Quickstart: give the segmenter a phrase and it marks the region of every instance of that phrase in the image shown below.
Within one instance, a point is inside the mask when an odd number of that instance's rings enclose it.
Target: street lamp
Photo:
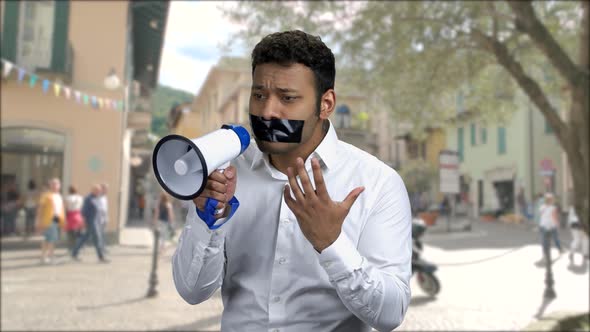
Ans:
[[[149,288],[146,297],[150,298],[157,296],[158,292],[157,293],[156,287],[158,283],[157,274],[158,252],[159,243],[159,239],[160,233],[156,225],[154,228],[154,247],[152,259],[152,263],[150,276],[149,281]]]
[[[115,68],[111,68],[111,69],[108,74],[105,78],[104,81],[104,85],[107,89],[111,90],[115,90],[119,88],[121,84],[120,80],[116,74]]]
[[[554,281],[552,271],[552,265],[550,239],[551,241],[550,235],[551,236],[550,232],[544,232],[543,234],[544,240],[543,238],[545,244],[543,249],[545,258],[545,266],[546,270],[545,279],[545,284],[544,299],[548,301],[552,300],[556,298],[556,294],[554,288],[553,289]]]

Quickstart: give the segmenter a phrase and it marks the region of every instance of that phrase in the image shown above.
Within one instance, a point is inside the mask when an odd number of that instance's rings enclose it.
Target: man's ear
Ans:
[[[320,109],[320,114],[319,118],[324,120],[329,118],[329,117],[333,112],[335,108],[336,102],[336,97],[335,92],[333,89],[329,89],[323,94],[321,98]]]

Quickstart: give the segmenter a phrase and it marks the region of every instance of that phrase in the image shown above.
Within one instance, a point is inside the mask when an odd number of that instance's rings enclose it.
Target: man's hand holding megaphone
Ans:
[[[222,210],[215,217],[216,220],[228,217],[231,210],[225,208],[227,204],[234,195],[236,189],[237,173],[234,166],[229,166],[223,171],[217,170],[211,173],[207,180],[206,186],[202,193],[197,197],[193,199],[194,204],[199,210],[204,211],[207,200],[209,198],[215,199],[218,203],[216,207],[217,210]]]

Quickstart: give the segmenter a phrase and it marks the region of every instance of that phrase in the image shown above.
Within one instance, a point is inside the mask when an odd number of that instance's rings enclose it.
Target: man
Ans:
[[[544,253],[550,249],[550,237],[554,240],[556,246],[560,253],[564,253],[560,243],[558,231],[559,221],[558,210],[554,203],[554,196],[550,193],[546,193],[544,197],[545,197],[544,202],[539,209],[540,217],[540,229],[542,240],[542,248]],[[544,255],[542,259],[547,259]]]
[[[21,198],[14,180],[11,180],[7,186],[7,190],[3,193],[2,208],[2,236],[10,235],[16,233],[16,221],[19,209],[21,208]]]
[[[44,238],[41,244],[41,264],[53,263],[55,243],[59,240],[60,230],[65,228],[65,212],[63,200],[60,192],[61,188],[61,184],[60,180],[56,178],[52,178],[48,184],[48,191],[44,192],[41,197],[36,215],[37,216],[36,227],[39,232],[43,234]]]
[[[334,55],[320,39],[300,31],[289,31],[269,35],[260,41],[252,53],[252,85],[249,105],[250,119],[256,141],[222,173],[216,171],[209,176],[207,187],[189,210],[186,225],[173,258],[173,276],[178,293],[189,303],[196,304],[206,300],[221,286],[224,308],[221,323],[221,331],[370,331],[372,327],[381,331],[389,331],[400,325],[410,302],[411,250],[411,212],[406,188],[396,172],[372,156],[338,139],[329,118],[336,106]],[[220,209],[213,232],[198,216],[205,208],[208,197],[220,201],[215,208]],[[239,198],[240,208],[236,210],[235,198]]]
[[[97,253],[100,262],[105,263],[110,262],[104,256],[103,250],[100,245],[98,231],[99,233],[100,212],[98,199],[101,194],[101,185],[96,184],[91,187],[91,193],[85,197],[83,204],[81,213],[84,218],[86,229],[85,233],[79,237],[75,246],[71,253],[74,260],[79,260],[78,255],[80,250],[87,240],[91,237]]]
[[[99,244],[105,254],[107,251],[106,247],[105,230],[106,226],[108,223],[108,201],[107,197],[108,189],[108,185],[105,183],[100,184],[101,193],[96,199],[96,204],[99,208],[98,229],[98,233]]]

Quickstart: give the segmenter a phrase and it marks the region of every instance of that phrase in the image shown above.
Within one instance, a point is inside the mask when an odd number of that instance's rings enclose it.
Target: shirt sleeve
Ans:
[[[319,254],[319,261],[344,304],[353,314],[378,331],[390,331],[399,326],[402,322],[410,302],[410,288],[412,243],[411,238],[411,212],[407,191],[399,175],[395,173],[383,186],[382,191],[369,215],[368,220],[362,232],[357,247],[343,231],[334,243]]]
[[[225,235],[225,231],[221,228],[214,231],[208,229],[204,222],[197,217],[195,206],[191,203],[188,209],[186,224],[180,237],[178,246],[172,258],[173,272],[173,277],[176,289],[182,298],[190,304],[198,304],[208,299],[221,285],[224,274],[225,257],[224,253]]]

